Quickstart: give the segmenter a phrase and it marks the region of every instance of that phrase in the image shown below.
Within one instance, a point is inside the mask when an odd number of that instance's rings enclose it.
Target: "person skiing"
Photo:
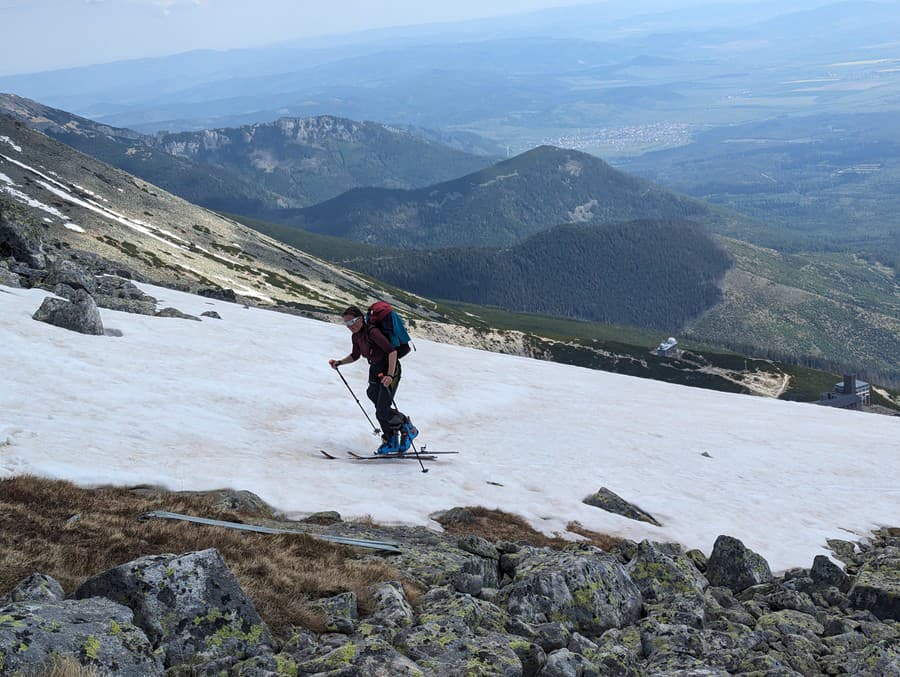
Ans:
[[[419,432],[409,418],[394,407],[393,402],[401,377],[401,367],[396,348],[380,329],[367,323],[363,313],[357,306],[350,306],[342,314],[343,323],[352,333],[352,352],[341,359],[329,359],[329,365],[335,369],[358,360],[361,356],[367,358],[369,365],[369,376],[366,394],[376,407],[376,416],[382,431],[382,442],[375,454],[405,453]]]

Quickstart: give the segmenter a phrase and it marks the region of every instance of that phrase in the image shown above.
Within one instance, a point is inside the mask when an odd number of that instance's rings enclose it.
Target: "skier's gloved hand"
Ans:
[[[339,361],[334,359],[330,359],[328,362],[330,366],[334,369],[337,369],[339,365]]]

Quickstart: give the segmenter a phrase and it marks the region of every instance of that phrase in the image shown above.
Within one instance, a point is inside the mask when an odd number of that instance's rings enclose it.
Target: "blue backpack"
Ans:
[[[369,307],[365,319],[366,325],[376,327],[390,340],[392,345],[397,349],[397,355],[400,359],[410,352],[410,346],[411,340],[402,319],[389,303],[382,301],[377,301]]]

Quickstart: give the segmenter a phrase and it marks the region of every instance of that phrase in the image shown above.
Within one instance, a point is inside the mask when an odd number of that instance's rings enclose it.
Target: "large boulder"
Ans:
[[[514,566],[513,581],[500,590],[497,602],[511,614],[529,623],[561,622],[571,631],[576,631],[589,637],[598,636],[610,628],[619,628],[635,623],[641,614],[643,599],[640,591],[618,560],[596,548],[582,551],[557,551],[548,549],[524,548],[515,554],[506,556],[507,567]]]
[[[711,585],[727,587],[736,593],[752,586],[771,581],[773,577],[769,565],[763,557],[749,549],[739,539],[725,535],[720,535],[716,540],[710,557],[707,564],[706,577]]]
[[[33,315],[33,319],[51,324],[58,327],[88,335],[104,335],[104,330],[101,317],[94,299],[84,290],[75,290],[71,301],[50,297],[45,298],[42,304]]]
[[[75,598],[106,597],[133,609],[136,624],[143,629],[154,646],[162,650],[166,667],[183,663],[207,661],[226,656],[240,659],[271,651],[272,637],[267,627],[215,548],[183,555],[161,555],[144,557],[111,569],[87,580],[75,593]]]
[[[626,571],[640,590],[645,601],[665,601],[683,595],[696,595],[701,596],[708,585],[707,581],[692,562],[684,553],[680,547],[655,543],[645,540],[640,543],[636,554],[626,566]]]
[[[850,602],[855,608],[869,610],[879,619],[892,619],[900,622],[900,547],[887,548],[884,553],[872,558],[861,567],[848,593]]]
[[[43,674],[55,656],[69,656],[100,674],[131,675],[161,675],[163,671],[162,661],[143,631],[134,625],[132,610],[107,599],[96,599],[36,602],[32,601],[17,602],[0,608],[0,675]]]

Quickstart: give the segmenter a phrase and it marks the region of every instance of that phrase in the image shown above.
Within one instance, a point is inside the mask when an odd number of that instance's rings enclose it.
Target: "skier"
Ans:
[[[376,407],[376,416],[382,431],[382,443],[374,453],[379,454],[405,453],[419,432],[408,417],[394,408],[393,401],[401,376],[401,368],[396,348],[379,328],[367,324],[363,313],[357,306],[350,306],[342,314],[343,323],[352,333],[352,352],[343,358],[329,360],[329,365],[335,369],[358,360],[360,356],[366,357],[369,364],[369,376],[366,394]]]

